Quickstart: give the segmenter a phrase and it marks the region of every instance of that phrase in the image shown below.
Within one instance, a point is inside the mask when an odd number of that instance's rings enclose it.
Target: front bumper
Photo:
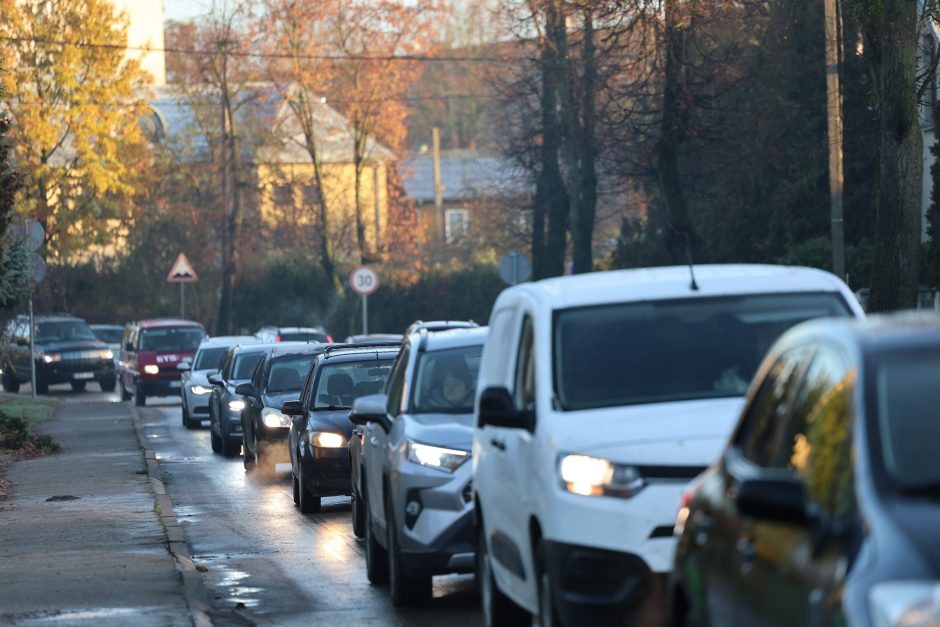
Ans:
[[[665,625],[668,606],[666,602],[667,574],[652,572],[642,558],[634,554],[569,544],[555,541],[542,540],[545,566],[550,578],[555,605],[561,624],[594,625]]]
[[[327,448],[315,447],[308,444],[303,447],[300,461],[305,482],[316,496],[326,496],[349,495],[351,487],[350,476],[350,455],[347,448]]]
[[[54,362],[53,363],[37,362],[37,376],[47,383],[52,384],[81,381],[99,381],[116,378],[116,373],[113,360],[74,360]]]
[[[182,394],[187,410],[191,417],[201,417],[208,418],[210,413],[209,406],[209,401],[211,394],[196,395],[191,390],[191,384],[184,384]]]

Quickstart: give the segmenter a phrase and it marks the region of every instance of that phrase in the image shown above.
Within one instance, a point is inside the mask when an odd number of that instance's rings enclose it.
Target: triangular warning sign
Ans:
[[[195,271],[185,255],[181,253],[176,260],[171,269],[167,277],[167,282],[174,283],[193,283],[198,281],[198,277]]]

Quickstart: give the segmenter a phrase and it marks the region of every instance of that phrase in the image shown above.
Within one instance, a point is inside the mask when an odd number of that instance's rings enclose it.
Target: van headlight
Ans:
[[[638,493],[646,484],[642,476],[635,467],[611,462],[605,459],[583,455],[570,454],[561,456],[558,466],[558,470],[562,485],[567,491],[584,496],[609,496],[629,498]]]
[[[928,580],[908,580],[884,582],[874,585],[869,595],[869,601],[873,627],[904,627],[912,625],[937,625],[940,621],[940,582]]]
[[[346,438],[341,434],[330,432],[314,431],[309,433],[309,441],[312,446],[322,448],[343,448],[346,444]]]
[[[268,407],[261,410],[261,418],[265,426],[271,428],[281,428],[290,427],[291,419],[276,408]]]
[[[144,365],[144,374],[155,375],[159,373],[159,366],[151,364],[152,365]]]
[[[415,442],[409,440],[406,444],[406,451],[407,459],[416,464],[450,472],[454,471],[470,457],[470,453],[467,451],[434,446]]]

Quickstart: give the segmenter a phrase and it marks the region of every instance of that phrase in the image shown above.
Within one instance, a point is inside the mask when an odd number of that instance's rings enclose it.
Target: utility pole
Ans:
[[[836,0],[824,0],[825,20],[825,60],[827,91],[827,105],[830,195],[832,251],[832,263],[833,273],[841,279],[845,279],[844,226],[843,213],[843,192],[844,188],[842,103],[840,77],[840,61],[841,21]]]
[[[444,187],[441,180],[440,145],[440,130],[437,126],[432,129],[432,154],[434,186],[435,218],[435,235],[439,242],[443,244],[446,240],[446,230],[443,211],[443,195]]]

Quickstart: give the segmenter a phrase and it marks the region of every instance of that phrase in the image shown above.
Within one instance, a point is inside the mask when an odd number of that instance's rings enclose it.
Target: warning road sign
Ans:
[[[167,277],[167,282],[172,283],[194,283],[198,281],[198,277],[195,271],[185,255],[181,253],[176,260],[171,269]]]

